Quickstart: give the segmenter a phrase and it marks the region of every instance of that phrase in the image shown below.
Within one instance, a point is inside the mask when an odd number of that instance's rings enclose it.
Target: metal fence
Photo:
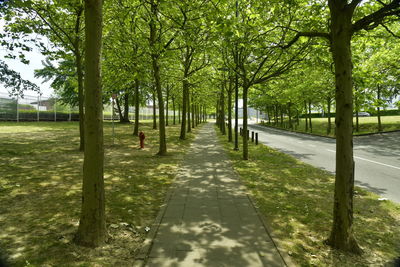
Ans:
[[[56,97],[49,97],[26,95],[23,98],[19,97],[11,97],[9,94],[0,92],[0,121],[75,121],[79,121],[79,111],[78,107],[74,107],[62,104]],[[114,115],[112,111],[112,104],[111,103],[103,106],[103,120],[112,120],[113,116],[115,120],[119,120],[119,113],[114,108]],[[146,107],[141,107],[139,110],[139,120],[149,120],[153,119],[153,108],[150,106]],[[134,107],[129,107],[129,118],[132,122],[134,119]],[[170,109],[169,118],[170,122],[172,121],[173,117],[172,118],[173,111]],[[157,119],[158,117],[158,109],[156,109]],[[177,110],[175,115],[178,115]]]
[[[79,116],[77,107],[72,107],[67,105],[63,105],[57,98],[49,97],[25,95],[24,97],[20,97],[16,96],[12,97],[4,93],[0,93],[0,120],[7,121],[64,121],[79,120]]]

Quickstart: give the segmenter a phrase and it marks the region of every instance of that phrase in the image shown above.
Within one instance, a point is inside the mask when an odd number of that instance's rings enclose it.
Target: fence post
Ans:
[[[16,104],[16,114],[17,118],[16,116],[17,122],[19,122],[19,105],[18,101],[19,99],[19,95],[17,95]]]
[[[254,142],[254,131],[252,131],[251,134],[251,141]]]
[[[255,144],[258,145],[258,134],[256,131],[255,136]]]

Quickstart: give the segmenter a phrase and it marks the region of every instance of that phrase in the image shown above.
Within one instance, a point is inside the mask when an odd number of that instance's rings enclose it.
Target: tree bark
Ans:
[[[190,114],[191,116],[190,104],[191,106],[190,91],[188,87],[187,94],[187,132],[191,132],[191,121]]]
[[[238,119],[238,114],[239,110],[238,106],[239,90],[239,78],[237,72],[235,75],[235,128],[234,132],[235,136],[235,141],[234,150],[238,151],[239,149],[238,141],[239,135],[238,130],[239,132]]]
[[[244,79],[243,84],[243,133],[242,138],[243,136],[243,158],[244,160],[248,160],[249,159],[248,152],[248,138],[247,134],[248,126],[248,120],[247,122],[248,117],[247,106],[248,108],[247,102],[248,92],[249,86],[246,79]]]
[[[268,124],[271,125],[271,116],[270,107],[267,107],[267,112],[268,120]]]
[[[173,125],[176,125],[176,113],[175,102],[175,98],[173,95],[172,99],[173,111]]]
[[[227,108],[228,110],[228,141],[231,142],[232,142],[233,138],[232,133],[232,90],[232,80],[230,77],[229,81],[228,98]]]
[[[78,231],[74,240],[81,245],[91,247],[96,247],[104,243],[106,239],[105,206],[104,181],[103,174],[104,155],[103,144],[103,111],[100,66],[101,62],[102,26],[102,0],[85,0],[85,45],[86,49],[85,58],[85,109],[86,113],[85,128],[85,148],[83,170],[82,208]]]
[[[84,84],[83,86],[84,79],[81,50],[81,39],[79,35],[81,24],[81,18],[83,11],[83,7],[77,11],[77,17],[75,25],[75,35],[74,48],[75,62],[77,71],[78,91],[78,97],[79,119],[80,142],[79,150],[84,152],[84,94]]]
[[[183,91],[182,98],[182,116],[179,115],[179,119],[180,118],[182,117],[181,122],[181,128],[180,139],[182,140],[186,139],[186,122],[187,110],[186,112],[187,107],[188,99],[187,101],[188,89],[188,82],[184,79],[182,84],[183,88],[182,93]],[[179,114],[180,112],[180,107],[179,109]]]
[[[311,106],[311,101],[310,99],[308,104],[309,112],[309,127],[311,134],[312,132],[312,121]]]
[[[191,104],[191,108],[192,114],[191,112],[192,120],[191,118],[192,128],[195,128],[195,109],[194,98],[194,94],[192,90]]]
[[[378,126],[378,131],[381,132],[383,131],[381,121],[380,107],[381,93],[381,88],[379,84],[377,86],[377,95],[378,103],[377,110]]]
[[[289,129],[291,129],[292,131],[293,128],[291,114],[291,102],[289,102],[288,105],[288,110],[289,124]]]
[[[225,80],[222,85],[222,87],[220,99],[220,107],[221,125],[221,129],[222,135],[226,135],[225,118],[225,93],[224,95],[225,87]]]
[[[124,121],[122,112],[118,96],[116,98],[116,103],[119,116],[119,119],[121,123]]]
[[[153,129],[157,129],[157,125],[156,110],[156,100],[155,91],[154,88],[152,93],[153,103]]]
[[[124,97],[124,110],[123,121],[124,123],[128,123],[130,122],[129,117],[129,93],[127,92],[125,92]]]
[[[168,126],[169,122],[169,108],[168,110],[169,106],[169,85],[167,85],[166,92],[166,126]]]
[[[178,107],[178,123],[181,123],[181,108],[179,104]]]
[[[135,119],[134,130],[133,134],[134,136],[138,136],[139,132],[139,119],[140,101],[140,96],[139,91],[140,83],[138,79],[135,79]]]
[[[352,127],[353,104],[352,79],[352,64],[351,47],[352,25],[352,16],[354,11],[354,7],[347,5],[346,1],[330,0],[328,1],[331,14],[331,48],[335,69],[336,97],[336,105],[337,105],[335,122],[336,124],[336,173],[334,199],[332,231],[328,240],[328,244],[335,248],[356,253],[361,252],[353,233],[353,210],[354,176],[353,144]]]
[[[308,115],[307,102],[308,101],[304,100],[304,105],[305,111],[304,115],[305,117],[305,131],[308,132]]]
[[[79,49],[78,49],[76,53],[77,77],[78,75],[78,96],[79,116],[79,121],[80,141],[79,151],[84,151],[84,122],[85,118],[84,109],[84,95],[83,90],[84,92],[83,83],[83,75],[82,60],[81,55]]]

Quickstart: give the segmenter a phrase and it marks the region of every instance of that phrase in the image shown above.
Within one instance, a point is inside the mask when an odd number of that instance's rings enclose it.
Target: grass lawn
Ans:
[[[269,224],[294,262],[301,266],[382,266],[400,256],[400,205],[387,201],[378,201],[379,196],[357,187],[354,202],[354,230],[356,238],[364,252],[360,257],[334,250],[324,244],[324,240],[329,236],[332,220],[334,177],[327,172],[303,163],[292,157],[262,145],[249,144],[249,153],[250,159],[246,161],[242,160],[242,152],[233,151],[233,144],[227,142],[226,136],[220,136],[220,140],[224,145],[232,160],[234,168],[239,174],[243,182],[247,186],[261,213],[266,217]]]
[[[378,132],[378,122],[377,117],[359,117],[359,131],[354,133],[354,135],[370,133],[374,133]],[[382,116],[381,119],[383,131],[389,131],[400,130],[400,116]],[[312,133],[320,135],[327,135],[328,118],[312,118],[312,123],[313,129]],[[305,119],[300,119],[300,122],[298,126],[297,125],[294,131],[305,132]],[[330,136],[334,136],[335,118],[331,118],[332,120],[332,128]],[[357,119],[353,119],[355,125]]]
[[[115,144],[112,145],[111,121],[104,124],[105,144],[105,169],[106,219],[110,240],[104,247],[93,250],[77,246],[71,241],[77,229],[80,214],[83,153],[78,151],[79,139],[77,122],[6,123],[1,122],[0,130],[0,253],[7,257],[11,266],[132,266],[135,253],[140,246],[145,235],[145,227],[151,225],[164,199],[166,191],[172,182],[184,152],[194,136],[190,134],[188,140],[182,141],[178,139],[180,126],[167,126],[167,139],[169,156],[163,157],[155,156],[158,150],[158,131],[151,129],[151,122],[140,126],[146,135],[146,150],[138,150],[138,138],[132,136],[133,124],[115,124]]]

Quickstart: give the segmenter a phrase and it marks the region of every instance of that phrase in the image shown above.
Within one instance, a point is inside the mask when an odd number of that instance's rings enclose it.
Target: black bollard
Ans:
[[[254,142],[254,131],[252,131],[251,134],[251,141]]]
[[[255,133],[255,144],[258,145],[258,133]]]

